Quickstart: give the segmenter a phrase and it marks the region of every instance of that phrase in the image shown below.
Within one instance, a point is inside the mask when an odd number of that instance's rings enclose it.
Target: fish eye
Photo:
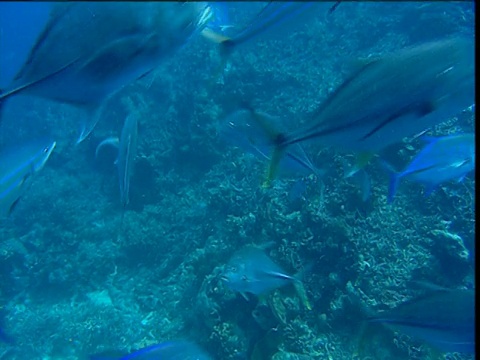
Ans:
[[[48,152],[50,149],[49,145],[48,147],[47,145],[43,150],[44,153],[48,153]]]

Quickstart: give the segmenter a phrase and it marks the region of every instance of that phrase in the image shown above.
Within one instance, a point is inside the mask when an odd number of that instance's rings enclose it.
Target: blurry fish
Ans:
[[[118,3],[104,2],[63,2],[54,4],[50,18],[32,49],[28,58],[8,88],[0,93],[0,110],[5,100],[13,95],[22,94],[42,97],[78,106],[87,110],[89,120],[83,127],[78,142],[84,140],[93,129],[99,119],[99,109],[106,98],[124,86],[150,72],[165,58],[172,54],[189,40],[193,35],[202,30],[211,17],[211,10],[206,3],[194,2],[122,2]]]
[[[134,114],[130,114],[126,119],[123,127],[120,139],[116,137],[110,137],[102,141],[96,148],[95,155],[97,157],[100,150],[107,145],[112,146],[118,149],[118,156],[115,162],[117,166],[118,172],[121,202],[124,209],[129,203],[129,194],[130,180],[133,170],[134,162],[136,155],[138,132],[138,125],[137,118]]]
[[[382,323],[394,329],[421,340],[442,351],[447,352],[474,353],[475,349],[475,290],[446,290],[432,292],[427,295],[405,302],[390,310],[369,318],[369,322]]]
[[[301,282],[298,276],[291,276],[287,274],[266,255],[262,250],[252,246],[248,246],[236,252],[229,261],[223,274],[222,279],[225,283],[227,287],[234,291],[238,292],[247,300],[246,293],[251,293],[257,296],[294,282]]]
[[[389,165],[384,162],[384,165],[391,171],[390,179],[388,201],[392,202],[395,194],[397,190],[400,179],[406,177],[412,180],[426,185],[426,195],[430,194],[438,184],[454,179],[462,180],[470,172],[475,169],[475,134],[470,133],[468,134],[460,134],[441,137],[423,137],[422,140],[429,142],[414,158],[404,171],[397,173],[393,171]]]
[[[321,1],[317,2],[291,1],[284,2],[270,1],[254,18],[245,28],[230,37],[207,28],[202,31],[202,36],[211,41],[219,45],[220,53],[220,62],[218,70],[215,71],[213,78],[217,78],[226,67],[228,59],[233,50],[265,33],[274,34],[278,37],[283,35],[278,30],[285,29],[291,33],[295,24],[303,25],[312,19],[318,12],[318,7],[323,5]],[[272,29],[277,30],[272,33]]]
[[[259,126],[246,110],[237,110],[224,119],[218,130],[221,138],[228,144],[239,147],[263,160],[270,161],[270,157],[273,149],[271,142],[264,130]],[[288,149],[285,156],[281,161],[279,165],[280,171],[283,175],[306,176],[313,174],[319,178],[323,176],[326,171],[322,169],[318,169],[311,161],[300,144],[296,144]],[[279,120],[272,117],[262,112],[262,116],[272,123],[278,124]]]
[[[365,64],[344,81],[323,103],[313,114],[309,125],[289,133],[282,133],[275,129],[259,114],[247,106],[258,123],[262,125],[276,147],[272,160],[266,185],[275,177],[279,161],[288,146],[310,140],[316,140],[324,146],[330,146],[347,151],[373,154],[407,137],[448,119],[472,104],[474,100],[474,40],[451,38],[444,40],[427,43],[382,56]]]
[[[212,19],[207,23],[207,28],[213,30],[211,31],[218,32],[224,34],[228,33],[234,26],[231,24],[229,14],[229,6],[230,6],[228,2],[208,2],[208,6],[212,9]]]
[[[56,141],[44,140],[38,140],[30,143],[4,153],[0,155],[0,217],[7,216],[11,214],[19,200],[23,194],[29,178],[42,169],[47,161],[56,145]]]
[[[197,345],[193,343],[185,341],[171,341],[149,346],[133,352],[127,355],[101,354],[90,356],[90,360],[128,360],[132,359],[139,360],[212,360],[212,358],[207,354]]]
[[[275,28],[280,25],[285,26],[285,22],[289,20],[295,20],[299,23],[306,23],[298,18],[303,14],[310,17],[316,14],[315,7],[319,6],[319,2],[312,2],[294,1],[280,2],[270,1],[244,29],[231,37],[224,36],[205,29],[202,33],[205,37],[220,44],[221,48],[221,53],[224,57],[230,54],[233,49]],[[333,6],[330,11],[332,11]]]
[[[129,204],[129,198],[130,178],[132,174],[137,147],[138,128],[137,117],[131,113],[126,119],[122,131],[119,144],[118,167],[120,186],[121,201],[124,208]]]
[[[361,160],[357,158],[357,163],[352,167],[347,163],[345,159],[341,159],[343,164],[344,174],[344,179],[352,179],[356,186],[360,189],[361,193],[361,198],[364,203],[370,199],[371,191],[371,181],[370,177],[366,171],[363,167],[365,165],[361,164]]]

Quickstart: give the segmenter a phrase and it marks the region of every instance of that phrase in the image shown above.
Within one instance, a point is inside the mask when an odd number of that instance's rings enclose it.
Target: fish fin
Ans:
[[[74,65],[80,60],[80,56],[74,60],[61,67],[57,70],[39,79],[34,80],[27,83],[5,92],[0,93],[0,109],[2,104],[6,99],[27,89],[32,86],[35,86],[56,76],[67,70]]]
[[[17,206],[21,198],[21,196],[17,198],[10,206],[7,213],[7,216],[9,216],[13,213]]]
[[[466,174],[463,174],[459,179],[458,177],[457,183],[459,183],[463,182],[464,178],[465,180]]]
[[[249,111],[253,118],[260,126],[263,130],[274,147],[271,157],[270,165],[267,174],[266,179],[262,186],[265,188],[270,187],[273,180],[276,176],[278,169],[280,161],[283,157],[287,146],[283,145],[286,141],[285,135],[274,128],[267,117],[257,112],[247,103],[244,103],[241,105],[241,109]]]
[[[403,175],[403,174],[396,171],[393,166],[386,161],[380,158],[380,164],[389,175],[389,187],[388,192],[387,201],[389,204],[393,202],[393,199],[395,194],[397,190],[400,179]]]
[[[249,301],[249,299],[246,293],[244,292],[239,292],[243,298],[247,301]]]
[[[209,28],[204,28],[201,32],[201,36],[210,41],[216,44],[222,44],[223,42],[231,40],[231,38],[224,35],[218,33]]]
[[[358,58],[350,59],[346,60],[345,65],[345,71],[348,73],[356,73],[360,71],[366,66],[374,62],[378,61],[379,57],[361,57],[363,58]]]
[[[394,173],[392,172],[388,175],[390,176],[387,201],[390,205],[393,201],[393,199],[397,191],[399,183],[400,178],[398,173]]]
[[[461,167],[466,164],[470,162],[472,159],[470,158],[466,158],[454,163],[451,165],[453,168],[457,168]],[[465,177],[466,174],[464,174],[463,176],[462,174],[462,180],[464,176]]]
[[[98,154],[101,148],[107,145],[109,145],[115,147],[118,151],[119,145],[119,138],[117,137],[109,137],[105,139],[98,144],[95,151],[95,158],[99,157],[98,156]],[[118,162],[118,159],[115,161]]]
[[[218,44],[219,48],[220,61],[218,67],[214,71],[212,77],[212,86],[214,82],[218,82],[227,64],[228,59],[234,47],[234,43],[231,38],[218,33],[208,28],[202,29],[201,35],[208,40],[217,44]]]
[[[356,158],[355,163],[352,167],[349,167],[346,162],[343,162],[344,174],[344,179],[349,178],[353,176],[363,169],[370,161],[373,157],[374,155],[375,154],[366,152],[367,153],[362,153],[358,154]]]
[[[304,307],[308,310],[312,310],[313,308],[310,302],[308,297],[302,280],[304,277],[306,273],[311,271],[314,265],[314,262],[310,262],[306,265],[291,278],[295,281],[293,281],[293,285]]]
[[[306,292],[304,284],[299,280],[297,278],[297,280],[293,282],[294,287],[304,307],[308,310],[312,310],[313,308],[309,299]]]
[[[343,0],[337,0],[330,8],[328,11],[328,15],[334,12],[338,6],[339,6],[342,1]]]
[[[411,106],[401,109],[387,118],[381,123],[377,125],[377,126],[366,134],[361,137],[361,140],[365,140],[372,136],[380,130],[389,124],[402,117],[410,114],[414,114],[420,117],[424,117],[432,112],[436,109],[436,104],[433,102],[426,101],[415,106]]]
[[[95,105],[90,105],[87,109],[86,113],[86,117],[88,120],[83,123],[80,129],[80,133],[75,145],[77,145],[84,141],[88,137],[95,127],[100,119],[101,111],[103,108],[103,106],[99,106]]]

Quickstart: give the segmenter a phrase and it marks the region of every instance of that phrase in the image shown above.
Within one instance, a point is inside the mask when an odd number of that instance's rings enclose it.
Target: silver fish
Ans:
[[[163,59],[171,55],[207,24],[211,11],[206,3],[184,2],[63,2],[54,4],[49,20],[32,49],[26,61],[8,88],[0,93],[0,109],[5,99],[20,93],[54,100],[82,107],[89,113],[90,122],[82,129],[78,142],[82,141],[93,129],[99,118],[99,109],[104,100],[122,87],[152,71]]]
[[[119,181],[120,194],[122,206],[125,208],[129,202],[129,197],[130,179],[132,174],[136,155],[138,131],[138,124],[136,115],[130,114],[125,120],[120,139],[117,137],[110,137],[105,139],[98,144],[95,151],[95,158],[97,158],[100,150],[106,146],[112,146],[119,152],[115,163],[117,166]]]
[[[390,179],[388,201],[392,202],[400,180],[405,177],[425,185],[427,189],[426,194],[430,194],[439,184],[454,179],[461,181],[467,174],[475,169],[475,134],[471,133],[465,134],[458,134],[441,137],[425,137],[421,138],[428,143],[415,157],[407,167],[402,172],[398,173],[390,169],[390,166],[384,162],[390,173]]]
[[[9,216],[14,209],[25,190],[26,185],[29,179],[36,173],[42,169],[49,158],[56,145],[56,141],[50,141],[43,140],[30,143],[23,146],[4,153],[0,155],[0,217]]]
[[[249,246],[238,251],[234,254],[228,263],[224,272],[222,275],[222,279],[230,289],[241,293],[246,298],[246,293],[251,293],[257,295],[263,294],[275,289],[296,281],[300,281],[296,277],[288,275],[261,250],[252,246]]]
[[[120,189],[121,201],[124,208],[129,204],[129,198],[130,178],[132,174],[137,147],[138,127],[137,118],[135,114],[131,114],[126,119],[122,131],[119,143],[119,151],[117,163]]]
[[[237,110],[228,115],[221,123],[218,128],[218,133],[225,143],[230,145],[239,147],[253,154],[262,160],[270,161],[270,155],[272,151],[272,145],[270,140],[265,132],[252,118],[249,112],[244,110]],[[320,178],[325,175],[326,170],[317,168],[311,161],[303,148],[300,144],[295,144],[286,151],[286,155],[282,160],[279,167],[285,175],[306,176],[313,174]],[[279,124],[281,120],[264,113],[261,114],[272,124]]]
[[[281,133],[264,125],[276,147],[270,167],[269,181],[274,177],[278,163],[284,152],[285,148],[293,144],[316,139],[322,146],[331,146],[341,150],[368,153],[375,153],[394,143],[450,118],[474,103],[474,41],[461,38],[451,38],[423,44],[379,57],[365,64],[342,83],[313,114],[307,126],[288,133]],[[256,119],[262,124],[267,123],[254,112]]]
[[[444,290],[442,291],[435,291],[401,304],[397,307],[368,318],[369,322],[381,323],[385,325],[421,340],[442,351],[447,352],[475,353],[475,290]]]

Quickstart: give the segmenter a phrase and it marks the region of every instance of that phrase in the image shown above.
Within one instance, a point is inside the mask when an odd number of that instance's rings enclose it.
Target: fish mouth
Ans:
[[[229,282],[229,280],[227,276],[223,275],[221,276],[220,277],[220,278],[222,281]]]

